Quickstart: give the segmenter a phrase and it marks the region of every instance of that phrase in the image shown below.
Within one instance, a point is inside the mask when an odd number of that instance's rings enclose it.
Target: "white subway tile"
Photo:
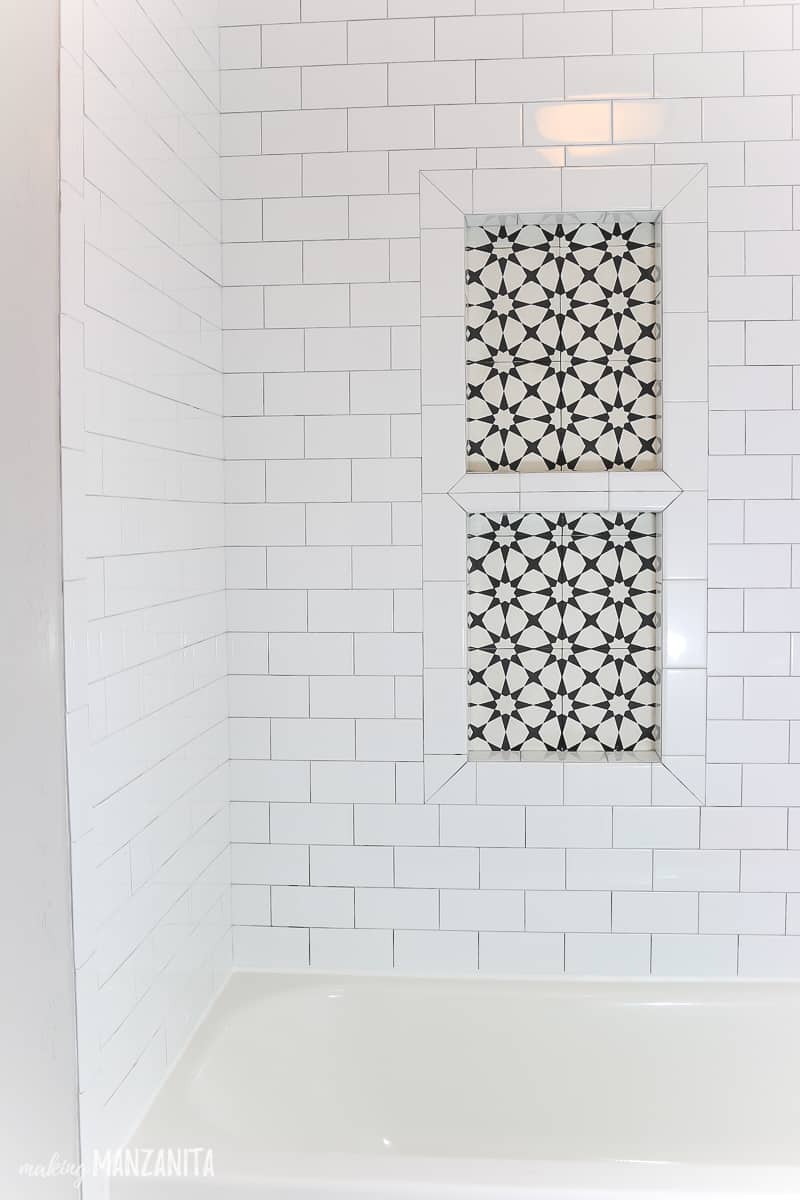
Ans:
[[[435,808],[423,806],[393,805],[366,805],[357,810],[355,820],[355,843],[362,845],[415,846],[430,846],[438,844],[438,812]]]
[[[437,975],[450,972],[456,973],[477,971],[478,965],[478,934],[474,931],[415,931],[397,930],[395,934],[395,948],[394,965],[397,970],[415,973],[430,972]]]
[[[544,103],[526,104],[524,110],[525,132],[525,143],[535,145],[562,144],[566,142],[590,143],[608,143],[611,139],[611,107],[610,103]]]
[[[485,145],[520,145],[522,140],[522,106],[497,104],[477,105],[438,105],[435,112],[435,138],[437,147],[467,147],[479,143]]]
[[[393,802],[395,797],[395,777],[394,764],[385,763],[333,762],[317,761],[311,764],[311,797],[314,802],[331,803],[343,802],[388,804]]]
[[[614,810],[613,844],[615,848],[693,848],[699,845],[699,810],[691,808],[658,807],[623,807]]]
[[[791,137],[792,120],[791,105],[788,97],[734,97],[724,99],[707,99],[703,101],[703,135],[712,140],[760,140],[782,136]]]
[[[748,630],[786,632],[800,627],[800,589],[779,588],[777,589],[757,589],[746,591],[744,603],[744,628]]]
[[[703,13],[703,49],[707,51],[727,51],[731,50],[750,51],[773,49],[790,49],[792,44],[792,12],[788,6],[760,5],[756,7],[740,7],[710,8]]]
[[[655,54],[654,59],[655,83],[655,95],[661,97],[692,97],[723,96],[728,97],[727,103],[734,103],[733,98],[743,92],[743,55],[731,53],[709,54],[673,54]],[[704,136],[710,139],[716,136],[704,124]],[[723,141],[730,137],[730,124],[722,135]]]
[[[301,189],[301,156],[297,153],[263,155],[250,152],[221,160],[222,194],[226,199],[259,198],[266,196],[298,196]],[[223,259],[228,248],[223,246]]]
[[[481,102],[503,102],[561,99],[564,94],[563,65],[558,58],[543,58],[513,61],[501,60],[485,60],[475,62],[476,80],[476,101]]]
[[[303,278],[306,283],[353,282],[387,280],[389,272],[388,242],[380,240],[306,242],[303,247]],[[354,369],[350,364],[347,369]]]
[[[526,57],[541,57],[604,54],[611,53],[612,43],[611,12],[581,12],[577,13],[538,13],[524,17],[524,52]]]
[[[232,844],[231,851],[233,876],[240,884],[286,884],[293,883],[302,884],[308,882],[308,848],[304,846],[289,846],[246,844]]]
[[[223,255],[223,277],[226,285],[235,286],[293,283],[299,282],[301,277],[301,248],[299,243],[249,243],[243,242],[226,245]],[[246,367],[240,367],[236,361],[225,358],[226,370],[250,370]],[[299,369],[298,367],[282,368],[278,364],[260,369]]]
[[[526,892],[526,929],[544,932],[574,932],[597,933],[609,932],[611,928],[611,894],[607,891],[598,892],[586,891],[547,891],[535,890]],[[637,892],[636,896],[641,897],[643,893]]]
[[[309,329],[306,334],[306,370],[363,370],[386,369],[390,366],[389,331],[385,328],[350,328],[346,329]],[[308,419],[315,424],[321,421],[338,419],[317,417]],[[329,454],[330,450],[320,446],[318,453]]]
[[[613,890],[618,888],[632,890],[650,890],[652,885],[652,854],[651,850],[627,849],[567,849],[567,887],[571,890]]]
[[[236,926],[233,932],[233,941],[235,961],[241,968],[258,967],[266,961],[278,969],[292,970],[306,968],[309,964],[309,932],[305,929],[283,928],[285,929],[249,926]]]
[[[310,965],[316,969],[333,970],[383,971],[391,968],[393,961],[393,946],[391,932],[384,930],[354,929],[312,929],[310,931]]]
[[[571,99],[594,100],[649,97],[653,95],[653,59],[648,55],[634,55],[615,54],[593,57],[567,57],[564,61],[564,95]],[[672,94],[656,91],[657,95]],[[570,137],[569,141],[584,140]],[[688,94],[680,91],[679,95]]]
[[[750,849],[787,848],[787,813],[785,809],[775,808],[728,808],[717,807],[704,809],[701,818],[701,848]]]
[[[429,19],[412,20],[390,20],[357,22],[349,26],[349,61],[354,63],[365,62],[387,62],[420,61],[434,58],[434,21]]]
[[[434,130],[433,109],[425,106],[407,106],[403,107],[364,109],[350,109],[348,124],[348,146],[349,150],[399,149],[434,145]]]
[[[699,140],[701,127],[701,101],[694,99],[654,99],[648,100],[615,101],[613,105],[614,142],[638,142],[652,140],[663,142],[681,142],[691,140]]]
[[[386,151],[358,152],[307,154],[303,156],[303,194],[308,196],[355,195],[376,193],[386,189],[388,182],[388,155]]]
[[[709,721],[708,736],[708,760],[713,763],[763,763],[788,761],[788,722],[747,720],[743,721]]]
[[[714,891],[737,891],[739,878],[739,854],[736,850],[714,849],[656,849],[653,853],[653,886],[655,890],[683,892]]]
[[[762,978],[781,978],[796,979],[800,968],[800,938],[787,936],[758,936],[742,935],[740,939],[739,972],[743,977]]]
[[[438,925],[439,897],[436,889],[406,888],[357,888],[355,892],[355,922],[357,927],[364,928],[413,930],[418,929],[436,929]]]
[[[383,64],[366,64],[362,65],[304,67],[302,83],[302,108],[317,109],[383,105],[387,104],[387,67]]]
[[[748,718],[773,719],[800,719],[800,675],[787,678],[753,678],[745,680],[745,692],[744,715]],[[786,638],[787,635],[769,634],[752,634],[739,636]],[[762,668],[756,668],[759,676],[765,675],[766,671]]]
[[[651,773],[649,764],[613,763],[566,763],[564,769],[565,803],[579,805],[604,804],[606,789],[613,794],[615,805],[640,804],[649,804],[651,796]]]
[[[504,16],[469,16],[439,17],[435,24],[435,58],[440,59],[517,58],[522,55],[522,24],[524,19],[520,16],[508,15]]]
[[[700,932],[715,934],[764,934],[783,933],[785,922],[785,898],[779,893],[751,893],[711,893],[700,895]]]
[[[618,10],[613,13],[615,54],[640,53],[675,53],[701,50],[702,13],[698,9],[666,9],[623,11]],[[705,49],[725,49],[706,44]]]
[[[440,836],[442,845],[449,846],[504,847],[525,846],[525,808],[494,805],[489,807],[456,805],[442,808],[440,816]]]
[[[389,717],[394,716],[394,684],[392,679],[377,677],[359,677],[349,676],[321,676],[310,679],[310,716],[315,717],[359,717],[364,716]]]
[[[377,633],[357,634],[355,641],[355,666],[357,674],[373,674],[418,675],[422,673],[422,640],[420,635],[411,632],[385,634]]]
[[[698,896],[691,892],[666,893],[662,892],[632,892],[614,891],[612,898],[612,925],[614,932],[633,933],[698,933]]]
[[[262,42],[262,62],[263,66],[311,65],[319,63],[343,63],[347,61],[347,27],[344,23],[328,22],[319,22],[310,24],[303,23],[275,25],[265,30]]]
[[[559,934],[499,932],[481,931],[479,935],[479,964],[481,971],[499,974],[539,974],[551,976],[563,970],[563,939]]]
[[[650,935],[621,934],[567,933],[565,940],[565,969],[568,974],[581,975],[633,976],[650,974]]]
[[[791,562],[787,546],[759,546],[744,545],[740,546],[709,546],[709,586],[716,588],[737,588],[741,587],[764,588],[789,587],[791,583]]]
[[[347,150],[348,123],[346,110],[330,110],[287,112],[263,112],[262,117],[262,153],[270,156],[285,153],[302,154],[327,150]]]
[[[261,29],[259,25],[242,26],[224,27],[220,29],[220,67],[223,72],[235,68],[249,68],[261,66]]]
[[[420,464],[416,458],[399,458],[393,459],[375,458],[373,459],[357,459],[352,462],[352,477],[353,499],[357,501],[413,501],[418,497],[420,490]]]
[[[522,892],[509,891],[445,890],[440,895],[440,925],[442,929],[471,930],[520,930],[524,928],[524,896]]]
[[[271,889],[272,921],[275,926],[322,926],[343,927],[352,926],[354,922],[354,893],[351,887],[336,888],[326,887],[276,886]]]
[[[414,719],[359,719],[357,723],[356,738],[358,757],[365,760],[390,761],[419,761],[422,757],[422,721]]]
[[[374,284],[352,284],[350,291],[351,321],[353,326],[408,325],[419,325],[419,286],[414,283],[376,283]]]
[[[652,971],[654,975],[706,978],[722,977],[729,978],[737,972],[737,939],[735,935],[710,935],[690,936],[656,932],[653,937],[652,956]]]
[[[397,847],[394,852],[395,870],[395,886],[405,887],[462,888],[478,888],[478,850],[473,848],[429,847]]]
[[[312,845],[310,851],[311,884],[353,887],[380,887],[392,885],[393,865],[393,850],[389,847]],[[331,805],[320,809],[325,812]]]
[[[224,8],[220,14],[223,25],[286,23],[300,20],[300,0],[225,0]]]
[[[502,848],[481,845],[480,851],[480,884],[482,888],[546,889],[563,890],[565,879],[564,851],[559,849]],[[442,809],[443,814],[450,810]]]
[[[800,891],[800,850],[754,850],[744,849],[741,854],[741,892],[795,892]]]
[[[800,65],[800,50],[770,51],[748,50],[744,55],[745,92],[751,95],[765,95],[776,94],[789,95],[794,91]]]
[[[258,69],[224,71],[221,76],[221,106],[223,112],[246,112],[292,109],[300,109],[300,68]]]
[[[612,808],[565,806],[531,806],[526,811],[526,845],[533,847],[610,847],[612,843]]]
[[[353,721],[340,719],[275,719],[272,723],[272,754],[275,759],[304,760],[319,758],[330,759],[351,759],[355,757],[355,733]]]
[[[796,142],[774,141],[770,142],[761,141],[745,144],[745,177],[748,185],[768,185],[793,184],[797,180],[798,165],[800,161],[800,145]]]

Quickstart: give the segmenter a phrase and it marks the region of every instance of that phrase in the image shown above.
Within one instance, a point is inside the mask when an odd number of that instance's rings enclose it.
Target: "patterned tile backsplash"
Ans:
[[[468,226],[466,256],[468,443],[468,469],[474,471],[652,470],[659,465],[659,313],[660,276],[657,222],[620,213],[589,219],[561,216],[550,219],[499,218]]]
[[[654,513],[608,513],[471,514],[468,532],[468,639],[470,752],[478,757],[489,752],[517,752],[534,757],[553,752],[656,752],[658,745],[659,623],[659,570],[657,518]]]

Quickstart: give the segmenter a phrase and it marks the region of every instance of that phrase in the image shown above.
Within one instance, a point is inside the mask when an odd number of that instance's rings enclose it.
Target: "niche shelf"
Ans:
[[[473,513],[468,517],[467,636],[469,754],[481,758],[501,752],[505,757],[537,758],[568,753],[656,755],[659,743],[660,625],[660,559],[658,519],[652,512],[558,513]]]
[[[652,471],[660,467],[660,368],[661,232],[658,212],[472,216],[466,222],[466,310],[467,472]]]

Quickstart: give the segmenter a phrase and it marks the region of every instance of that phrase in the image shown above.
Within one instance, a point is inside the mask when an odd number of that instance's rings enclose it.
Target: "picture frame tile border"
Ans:
[[[466,579],[467,513],[479,511],[581,511],[642,510],[662,513],[662,581],[695,580],[707,587],[707,166],[689,163],[640,166],[489,168],[420,171],[422,397],[423,558],[423,646],[439,628],[461,626],[463,645],[452,636],[442,654],[424,653],[423,749],[426,803],[491,803],[488,773],[497,762],[515,763],[514,780],[523,779],[524,803],[536,803],[541,792],[553,795],[553,780],[559,776],[561,801],[569,803],[569,781],[578,771],[615,764],[606,791],[603,772],[595,771],[598,804],[619,803],[619,781],[630,782],[638,803],[698,805],[705,802],[706,627],[688,630],[691,640],[704,646],[702,666],[672,667],[662,689],[662,754],[639,759],[609,755],[554,756],[534,761],[512,754],[479,761],[467,758]],[[622,210],[658,210],[663,226],[663,469],[637,472],[483,474],[466,472],[466,389],[464,385],[464,231],[466,218],[482,213]],[[688,355],[669,329],[691,328],[694,353]],[[683,719],[688,702],[695,720]]]

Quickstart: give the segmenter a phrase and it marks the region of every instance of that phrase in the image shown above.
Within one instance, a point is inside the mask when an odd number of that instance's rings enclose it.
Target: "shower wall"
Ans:
[[[797,30],[789,5],[609,4],[593,0],[225,0],[221,11],[222,131],[234,947],[239,965],[644,974],[800,974],[800,675],[800,593],[797,561],[800,325],[792,273],[800,269]],[[680,783],[656,788],[648,764],[542,763],[534,786],[519,764],[485,763],[427,804],[423,776],[423,623],[450,648],[464,633],[422,609],[420,364],[441,383],[438,339],[420,338],[419,172],[445,171],[456,195],[459,171],[483,170],[483,212],[524,211],[524,169],[564,165],[572,195],[613,194],[612,207],[649,209],[649,164],[708,166],[708,389],[681,378],[671,396],[697,412],[672,444],[705,458],[708,399],[709,535],[679,602],[707,610],[708,634],[672,651],[710,677],[704,702],[682,712],[686,729],[706,726],[709,767],[690,803]],[[705,382],[705,337],[685,350]],[[461,286],[455,276],[428,282],[437,299]],[[447,697],[430,691],[425,698],[448,721]],[[442,436],[440,450],[449,467],[462,451]],[[581,168],[599,168],[584,188]],[[697,530],[704,504],[683,531]]]
[[[120,1145],[225,976],[230,962],[222,424],[218,72],[216,6],[203,0],[62,0],[62,417],[68,746],[79,1027],[79,1066],[84,1150]]]
[[[800,58],[790,5],[603,8],[586,0],[552,0],[554,11],[512,0],[256,0],[184,0],[62,0],[62,412],[67,722],[84,1147],[115,1144],[126,1136],[232,964],[239,966],[742,975],[800,974],[800,654],[800,582],[797,558],[800,330],[793,271],[800,272],[796,82]],[[656,785],[648,764],[543,763],[533,786],[516,763],[485,763],[427,803],[423,762],[423,657],[464,634],[423,607],[421,368],[435,373],[441,344],[420,336],[420,172],[484,170],[495,213],[531,167],[592,168],[617,207],[651,207],[636,197],[651,165],[708,164],[709,386],[684,397],[708,414],[709,536],[684,601],[707,612],[708,633],[685,651],[709,677],[706,704],[690,720],[706,726],[709,768],[694,790]],[[705,379],[705,339],[692,346],[692,367]],[[704,418],[686,434],[706,457]]]

